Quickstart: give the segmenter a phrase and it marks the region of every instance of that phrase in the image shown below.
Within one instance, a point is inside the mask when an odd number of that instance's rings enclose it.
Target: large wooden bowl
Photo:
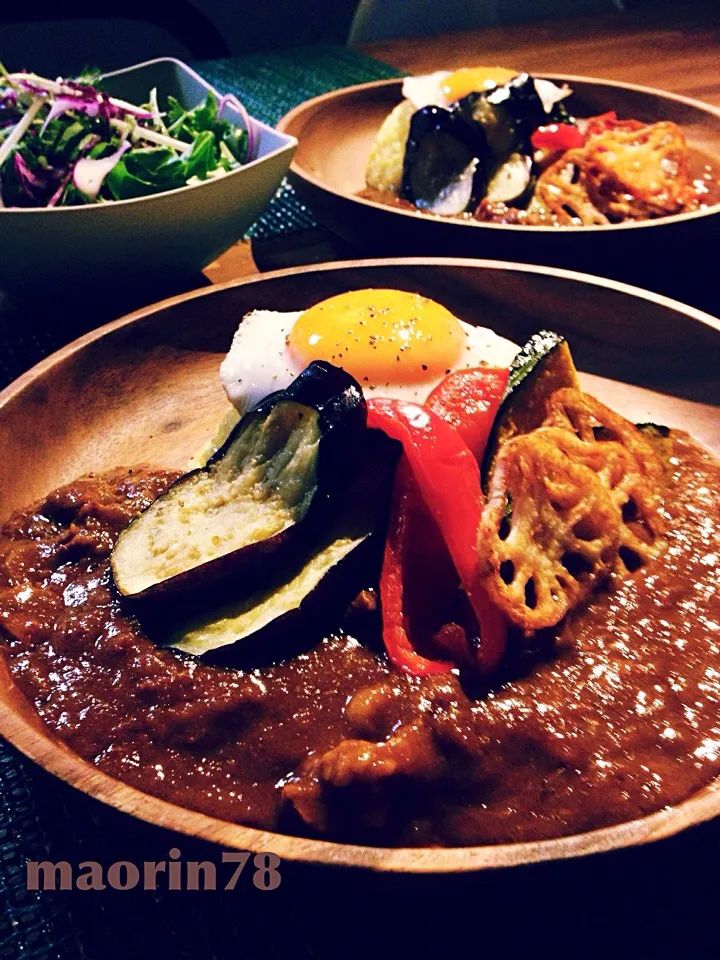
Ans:
[[[720,451],[720,383],[716,373],[720,350],[720,322],[693,309],[621,284],[560,271],[492,261],[410,260],[368,261],[290,270],[179,296],[93,331],[39,364],[0,394],[0,501],[2,518],[82,473],[145,462],[180,468],[213,429],[226,404],[218,379],[218,364],[242,315],[250,309],[299,310],[324,297],[353,288],[393,286],[417,291],[441,301],[462,318],[489,326],[519,342],[538,328],[549,326],[568,337],[586,384],[605,401],[633,419],[686,428],[707,445]],[[276,852],[281,858],[358,866],[391,871],[460,871],[575,856],[640,843],[668,835],[720,813],[720,779],[675,807],[628,823],[558,840],[454,849],[382,849],[289,837],[238,826],[165,802],[117,781],[82,760],[56,738],[14,684],[0,656],[0,732],[28,756],[65,781],[108,804],[156,824],[236,848]]]
[[[428,255],[480,257],[554,265],[613,277],[679,295],[690,289],[694,295],[691,303],[715,303],[705,294],[709,267],[720,233],[720,207],[651,221],[602,226],[552,228],[491,224],[428,216],[357,197],[365,185],[365,170],[372,140],[384,118],[402,98],[402,80],[391,79],[340,89],[300,104],[281,119],[277,128],[298,138],[299,145],[289,171],[291,180],[300,198],[308,205],[321,223],[368,255]],[[620,117],[631,117],[648,122],[672,120],[681,126],[690,145],[720,158],[720,109],[689,98],[646,87],[572,75],[540,75],[559,83],[567,82],[575,92],[566,102],[576,116],[591,116],[614,108]]]

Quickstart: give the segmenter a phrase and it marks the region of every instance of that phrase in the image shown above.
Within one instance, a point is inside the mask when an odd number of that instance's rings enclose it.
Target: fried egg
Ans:
[[[346,292],[322,301],[302,312],[252,311],[242,320],[220,369],[221,382],[233,406],[242,414],[273,392],[285,388],[314,360],[322,360],[345,369],[358,381],[367,399],[373,396],[423,402],[435,386],[451,371],[486,365],[508,367],[518,351],[517,345],[487,329],[463,322],[442,305],[419,294],[389,289],[365,289]]]
[[[464,67],[452,72],[440,71],[427,75],[404,78],[402,90],[403,97],[411,102],[416,111],[430,105],[446,107],[472,92],[486,90],[506,83],[521,72],[501,67],[479,66],[470,68]],[[571,94],[571,89],[565,85],[560,87],[548,80],[534,77],[535,87],[547,114],[551,112],[553,105]]]
[[[504,83],[516,76],[519,72],[500,67],[478,67],[474,68],[462,68],[453,72],[447,71],[437,71],[429,75],[409,76],[404,79],[402,89],[403,97],[411,102],[416,110],[429,106],[447,106],[473,91],[481,91]]]

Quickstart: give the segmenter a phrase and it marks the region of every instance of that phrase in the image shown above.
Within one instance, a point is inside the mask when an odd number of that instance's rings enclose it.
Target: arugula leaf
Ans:
[[[163,147],[159,147],[130,152],[121,157],[105,179],[104,184],[114,199],[129,199],[148,195],[184,186],[187,180],[186,162],[173,151]]]
[[[204,102],[193,109],[177,113],[176,108],[168,112],[168,130],[175,137],[193,142],[199,133],[208,131],[212,133],[218,143],[231,133],[232,127],[230,123],[217,117],[217,103],[213,94],[209,91]]]
[[[57,142],[54,148],[59,152],[72,152],[77,146],[86,133],[85,125],[79,121],[75,121],[65,128]]]
[[[247,163],[248,151],[248,133],[243,129],[238,127],[231,130],[224,138],[224,142],[234,157],[241,165]]]
[[[79,83],[95,86],[99,81],[102,75],[102,70],[98,67],[89,65],[85,65],[75,79]]]
[[[218,164],[215,137],[211,131],[205,131],[198,134],[194,141],[192,149],[186,161],[186,169],[187,179],[196,176],[204,180],[209,173],[217,168]]]
[[[68,206],[86,205],[95,202],[77,189],[71,180],[67,185],[63,194],[59,205]]]
[[[167,99],[168,103],[165,120],[166,126],[169,129],[175,125],[187,112],[177,99],[170,94]]]
[[[180,157],[171,149],[161,146],[139,149],[129,154],[126,164],[132,173],[145,179],[151,180],[155,178],[166,178],[173,168],[182,163]]]
[[[150,195],[159,191],[155,186],[129,172],[126,165],[127,157],[122,157],[106,176],[101,191],[103,195],[108,191],[113,199],[118,200],[131,199]]]

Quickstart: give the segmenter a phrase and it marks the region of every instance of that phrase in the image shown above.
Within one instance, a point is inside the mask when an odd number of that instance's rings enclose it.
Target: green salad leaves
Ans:
[[[173,97],[168,97],[165,112],[159,111],[156,90],[151,91],[148,103],[138,106],[110,97],[85,75],[82,79],[53,81],[26,73],[10,74],[0,68],[0,207],[48,207],[133,199],[171,190],[226,174],[253,159],[254,126],[239,102],[229,94],[218,101],[211,91],[197,107],[187,110]],[[233,124],[220,116],[226,104],[231,103],[244,123]]]
[[[248,134],[244,129],[232,126],[229,122],[218,118],[217,102],[210,92],[204,103],[189,111],[184,110],[175,98],[170,97],[165,123],[167,134],[193,145],[184,158],[171,148],[159,146],[132,150],[119,159],[107,177],[106,184],[114,199],[127,199],[173,189],[185,185],[194,178],[204,180],[219,170],[227,172],[247,161]]]

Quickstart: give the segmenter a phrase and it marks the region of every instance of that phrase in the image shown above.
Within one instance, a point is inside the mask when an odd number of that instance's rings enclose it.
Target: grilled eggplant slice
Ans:
[[[535,79],[524,73],[492,89],[472,92],[461,98],[448,109],[434,105],[425,106],[414,113],[409,121],[399,194],[417,207],[439,215],[455,215],[475,210],[480,199],[486,196],[490,202],[510,203],[515,206],[525,206],[531,197],[535,172],[530,136],[540,125],[567,118],[567,111],[557,100],[565,92],[546,81],[539,81],[545,100],[538,90]]]
[[[177,628],[167,645],[183,652],[212,659],[231,659],[234,652],[226,649],[240,644],[244,650],[250,640],[261,644],[303,631],[291,630],[293,624],[310,622],[332,609],[339,615],[353,596],[352,583],[356,592],[363,584],[362,573],[370,566],[371,534],[367,529],[345,530],[338,528],[333,529],[329,538],[317,546],[316,551],[303,559],[302,566],[284,581],[264,590],[259,590],[244,600],[225,603],[191,619]],[[344,604],[338,600],[344,595]]]
[[[231,577],[236,584],[247,580],[246,594],[251,592],[253,581],[262,580],[266,566],[281,562],[283,551],[292,550],[294,543],[306,539],[316,524],[321,524],[331,501],[346,484],[347,472],[353,473],[365,428],[366,412],[364,397],[355,380],[343,371],[323,362],[314,362],[285,390],[274,393],[242,418],[222,446],[203,467],[185,474],[127,526],[118,539],[111,560],[116,586],[122,595],[136,598],[205,586],[208,582]]]
[[[478,178],[478,157],[483,148],[482,130],[473,131],[460,115],[438,106],[429,106],[417,111],[411,118],[404,159],[401,192],[402,197],[418,207],[440,215],[455,215],[475,207],[484,185],[484,177]],[[480,136],[480,145],[476,142]]]
[[[492,164],[497,165],[504,162],[510,154],[517,152],[531,154],[530,135],[539,126],[549,121],[542,100],[537,92],[533,79],[526,74],[520,74],[507,83],[485,91],[473,92],[460,99],[452,110],[470,125],[483,131]]]
[[[524,207],[532,196],[535,178],[533,172],[533,162],[531,157],[520,153],[512,153],[505,162],[496,169],[488,182],[486,194],[484,199],[489,203],[503,203],[509,206]]]
[[[305,541],[283,565],[268,572],[268,581],[249,596],[235,595],[230,591],[207,593],[188,609],[155,612],[155,618],[164,622],[165,644],[181,651],[217,661],[233,662],[245,654],[273,658],[294,652],[339,618],[360,589],[377,579],[382,554],[393,477],[399,446],[380,431],[367,430],[362,440],[362,457],[358,473],[345,484],[343,495],[334,505],[333,517],[319,539]]]

